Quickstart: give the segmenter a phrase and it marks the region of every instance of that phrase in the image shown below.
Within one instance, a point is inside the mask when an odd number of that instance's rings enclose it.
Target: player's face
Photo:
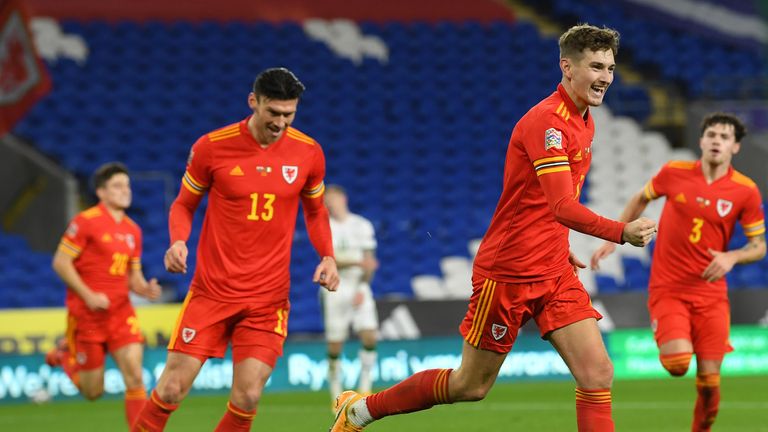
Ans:
[[[256,134],[256,139],[262,144],[269,144],[273,143],[279,139],[284,131],[290,126],[294,119],[296,114],[298,103],[298,99],[286,100],[275,100],[260,96],[251,93],[248,100],[250,108],[254,111],[252,124],[253,130]]]
[[[346,196],[342,193],[338,192],[334,190],[328,190],[324,197],[325,204],[329,211],[331,217],[337,218],[347,207],[347,201]]]
[[[734,125],[728,124],[723,124],[719,123],[710,126],[705,129],[700,139],[700,147],[702,151],[702,158],[703,162],[713,165],[730,164],[732,157],[740,150],[740,143],[736,142]]]
[[[585,109],[589,106],[598,106],[602,104],[604,96],[614,77],[615,62],[613,53],[610,49],[594,51],[585,48],[580,59],[562,59],[567,63],[562,66],[565,76],[569,80],[575,103],[581,109]]]
[[[119,173],[112,176],[105,184],[105,185],[97,190],[97,194],[100,200],[108,207],[123,210],[127,209],[130,206],[132,198],[132,192],[130,186],[129,176],[123,173]]]

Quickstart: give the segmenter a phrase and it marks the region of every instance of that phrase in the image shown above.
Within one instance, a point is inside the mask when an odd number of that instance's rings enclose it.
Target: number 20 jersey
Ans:
[[[288,128],[279,140],[263,149],[247,129],[247,119],[202,136],[194,145],[182,183],[183,187],[196,194],[208,193],[208,204],[198,246],[197,265],[191,288],[197,293],[226,302],[246,301],[267,304],[272,304],[287,299],[290,280],[289,268],[291,249],[300,196],[306,199],[322,199],[324,188],[325,160],[321,148],[315,140],[293,128]]]
[[[754,181],[730,167],[726,175],[709,184],[704,177],[700,161],[673,161],[666,164],[645,187],[644,193],[648,200],[666,196],[653,257],[649,290],[654,291],[672,291],[709,296],[725,296],[727,289],[725,278],[710,283],[702,279],[701,275],[713,258],[709,250],[726,251],[737,219],[742,226],[747,237],[753,237],[766,233],[760,193]]]

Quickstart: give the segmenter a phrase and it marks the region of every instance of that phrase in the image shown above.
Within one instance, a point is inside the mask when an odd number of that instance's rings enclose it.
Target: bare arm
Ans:
[[[161,295],[161,288],[155,277],[147,281],[141,269],[140,268],[130,269],[129,280],[129,286],[130,290],[141,296],[151,300],[156,300]]]
[[[379,264],[377,259],[375,255],[375,250],[365,250],[363,253],[363,258],[360,264],[364,272],[363,277],[363,281],[368,282],[372,280],[376,270],[378,269]]]
[[[641,190],[629,199],[618,220],[625,223],[636,220],[640,217],[650,201]],[[595,251],[591,258],[590,266],[592,270],[599,270],[599,261],[615,251],[616,246],[613,242],[607,241]]]
[[[717,251],[710,249],[709,251],[713,258],[710,263],[701,275],[702,279],[713,282],[721,278],[731,270],[735,264],[745,264],[755,262],[761,260],[766,254],[766,243],[764,234],[748,238],[747,244],[741,248],[725,252]]]
[[[109,301],[107,297],[104,293],[94,291],[84,283],[74,265],[74,258],[67,254],[57,250],[53,258],[52,267],[63,282],[78,296],[84,301],[90,310],[106,310],[109,306]]]

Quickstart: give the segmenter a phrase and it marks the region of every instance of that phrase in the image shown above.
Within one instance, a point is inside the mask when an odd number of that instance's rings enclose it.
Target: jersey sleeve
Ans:
[[[662,167],[653,178],[646,183],[643,190],[643,194],[647,200],[651,201],[668,194],[668,192],[671,174],[669,164]]]
[[[88,220],[79,215],[70,222],[61,239],[57,250],[74,258],[78,258],[89,241],[90,233]]]
[[[746,204],[740,216],[739,221],[747,238],[764,235],[766,231],[765,224],[764,212],[761,195],[756,186],[750,189]]]
[[[532,164],[549,206],[556,220],[570,229],[617,243],[622,243],[622,235],[625,224],[605,218],[593,212],[577,201],[567,152],[570,138],[566,132],[566,123],[556,111],[530,125],[521,140],[525,151]]]
[[[571,173],[567,151],[569,143],[569,139],[564,122],[555,113],[549,113],[545,118],[532,124],[522,140],[524,150],[528,156],[538,177],[549,174],[561,172]]]
[[[322,197],[325,189],[324,179],[325,173],[325,161],[324,154],[319,145],[315,145],[317,149],[315,153],[313,163],[308,176],[301,193],[302,197],[306,199],[308,198],[314,200]]]
[[[141,229],[137,225],[134,234],[135,238],[134,240],[135,244],[132,255],[130,259],[131,270],[141,270],[142,266],[141,261],[141,257],[143,249],[143,237]]]
[[[210,186],[212,175],[212,162],[213,156],[210,142],[205,135],[199,139],[193,146],[190,152],[185,173],[182,179],[182,185],[188,190],[196,195],[202,195],[207,191]]]

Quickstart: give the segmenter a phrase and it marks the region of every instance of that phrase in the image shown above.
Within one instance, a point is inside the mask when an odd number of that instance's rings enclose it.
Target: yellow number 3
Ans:
[[[252,201],[250,214],[247,217],[248,220],[258,221],[259,220],[268,221],[272,219],[274,212],[273,203],[276,197],[274,194],[262,194],[263,198],[266,200],[263,205],[263,210],[259,215],[259,200],[260,194],[254,193],[250,195]]]
[[[693,218],[693,224],[691,232],[689,236],[689,240],[693,243],[699,243],[702,234],[701,229],[705,221],[701,218]]]

